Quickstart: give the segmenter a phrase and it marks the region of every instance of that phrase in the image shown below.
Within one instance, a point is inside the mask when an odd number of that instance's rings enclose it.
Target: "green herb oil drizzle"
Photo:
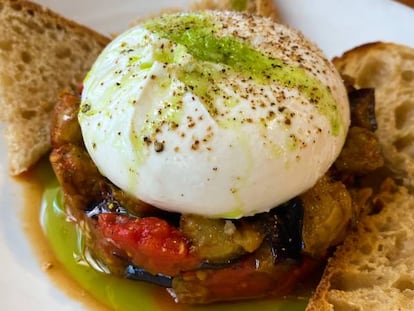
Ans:
[[[329,89],[316,78],[307,73],[305,69],[286,64],[281,60],[264,54],[245,42],[232,36],[224,36],[220,37],[216,34],[222,26],[213,22],[211,17],[205,14],[182,14],[180,15],[166,15],[160,18],[149,21],[144,26],[149,30],[186,48],[189,54],[201,61],[225,65],[242,74],[248,79],[252,79],[260,84],[271,83],[276,80],[285,87],[292,89],[296,88],[305,95],[310,102],[315,105],[320,113],[328,118],[331,124],[332,135],[338,136],[343,126],[341,116],[336,106],[336,102]]]
[[[146,311],[248,311],[258,307],[263,311],[279,311],[283,310],[296,311],[304,311],[306,304],[306,299],[263,299],[241,302],[237,302],[208,305],[194,306],[176,304],[164,289],[147,283],[118,278],[95,270],[86,263],[82,242],[82,235],[77,225],[69,219],[64,206],[61,190],[49,166],[45,174],[45,166],[40,166],[36,175],[41,177],[38,181],[44,184],[45,190],[42,200],[40,219],[41,224],[50,246],[57,260],[62,263],[68,274],[72,278],[90,295],[104,305],[116,311],[135,311],[139,310]]]

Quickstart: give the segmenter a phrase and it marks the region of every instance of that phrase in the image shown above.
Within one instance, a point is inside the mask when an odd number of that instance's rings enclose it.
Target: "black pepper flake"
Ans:
[[[172,130],[174,130],[178,128],[179,126],[179,124],[175,122],[171,122],[169,125],[169,129]]]
[[[81,107],[81,112],[84,113],[88,112],[91,108],[91,105],[89,104],[83,104]]]
[[[151,142],[151,140],[148,136],[144,136],[143,138],[144,144],[145,142],[148,146]]]
[[[269,112],[268,110],[268,119],[272,120],[273,119],[274,119],[276,115],[274,111],[270,110]]]
[[[195,140],[191,147],[192,150],[198,150],[199,148],[200,142],[199,140]]]
[[[164,144],[163,142],[155,141],[154,144],[154,150],[157,152],[162,152],[164,149]]]

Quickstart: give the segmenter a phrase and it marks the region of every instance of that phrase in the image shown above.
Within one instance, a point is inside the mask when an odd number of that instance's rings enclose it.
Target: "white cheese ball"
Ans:
[[[123,190],[141,200],[168,211],[196,214],[208,217],[237,218],[268,211],[309,189],[331,166],[343,146],[349,124],[349,107],[346,91],[337,72],[316,46],[305,39],[300,33],[266,18],[226,12],[168,14],[146,22],[123,33],[105,48],[85,79],[79,116],[79,120],[86,148],[102,174]]]

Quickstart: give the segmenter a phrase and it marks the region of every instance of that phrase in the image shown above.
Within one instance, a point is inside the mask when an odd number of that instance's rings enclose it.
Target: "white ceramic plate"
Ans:
[[[391,1],[385,0],[350,0],[346,1],[334,0],[278,0],[277,3],[281,10],[281,15],[288,24],[300,29],[311,39],[319,44],[329,57],[341,54],[345,50],[357,45],[376,40],[392,41],[414,46],[414,11]],[[22,225],[19,218],[23,205],[20,186],[15,181],[8,177],[7,170],[4,142],[0,140],[0,207],[1,211],[0,222],[0,309],[10,311],[33,310],[53,311],[82,310],[82,306],[77,302],[69,299],[49,281],[39,266],[24,235]],[[38,1],[71,18],[106,34],[116,33],[126,28],[129,22],[152,13],[156,13],[166,8],[184,8],[191,0],[144,0],[73,0],[69,1],[57,0],[38,0]]]

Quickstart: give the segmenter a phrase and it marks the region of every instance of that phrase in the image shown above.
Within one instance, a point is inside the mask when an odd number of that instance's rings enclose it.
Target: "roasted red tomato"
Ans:
[[[201,261],[191,250],[191,243],[178,229],[172,226],[166,221],[155,217],[135,218],[124,215],[109,214],[99,214],[97,226],[99,230],[107,241],[125,252],[133,264],[139,267],[145,268],[147,271],[155,274],[159,273],[173,276],[179,274],[181,271],[196,268],[200,265]]]
[[[293,289],[321,264],[317,261],[304,256],[300,261],[287,259],[282,262],[275,264],[272,257],[268,252],[268,248],[263,248],[257,252],[246,257],[240,261],[227,267],[219,269],[209,269],[183,272],[177,277],[173,278],[173,285],[171,293],[177,302],[194,304],[195,303],[210,303],[220,301],[228,301],[240,299],[249,299],[270,296],[282,297],[291,293]]]

